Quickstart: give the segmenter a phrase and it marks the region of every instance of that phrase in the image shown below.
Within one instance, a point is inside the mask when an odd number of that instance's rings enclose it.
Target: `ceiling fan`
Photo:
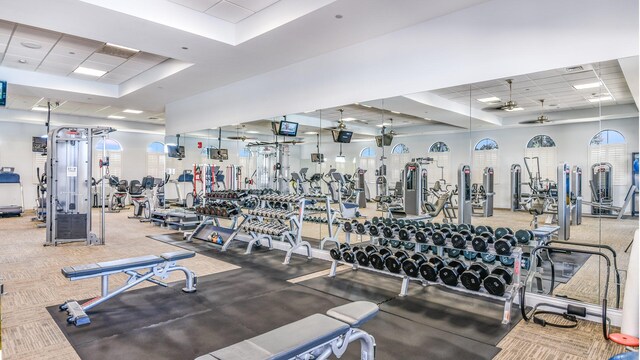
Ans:
[[[484,111],[512,111],[518,107],[518,106],[517,102],[513,101],[512,98],[512,84],[513,80],[511,79],[507,79],[506,82],[508,83],[509,87],[509,101],[508,101],[497,107],[489,107],[481,109]]]
[[[551,123],[552,121],[551,122],[545,114],[544,116],[544,99],[540,99],[542,100],[539,100],[541,104],[541,113],[539,117],[538,115],[538,118],[534,120],[521,121],[519,124],[544,124]]]
[[[236,136],[230,136],[226,138],[229,140],[240,140],[243,142],[245,142],[247,140],[257,140],[257,138],[251,138],[246,136],[244,132],[246,127],[243,123],[241,126],[237,126],[236,129]],[[243,134],[241,136],[240,133],[240,129],[242,129]]]
[[[331,127],[332,130],[344,130],[348,127],[347,126],[343,120],[343,115],[344,109],[338,109],[339,113],[340,111],[340,117],[337,126]]]

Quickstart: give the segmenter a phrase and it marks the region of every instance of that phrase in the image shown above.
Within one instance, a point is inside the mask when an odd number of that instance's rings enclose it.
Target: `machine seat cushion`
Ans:
[[[176,251],[172,252],[168,252],[162,254],[159,256],[167,261],[176,261],[184,259],[191,258],[195,256],[195,252],[191,251]]]
[[[343,203],[343,205],[345,208],[346,209],[350,209],[357,208],[358,206],[358,204],[347,203]]]
[[[315,314],[305,318],[236,344],[209,354],[211,357],[200,357],[201,360],[210,359],[224,360],[273,359],[289,359],[306,351],[336,338],[347,331],[351,327],[343,322],[322,314]]]
[[[331,317],[348,324],[352,327],[358,327],[360,326],[375,316],[379,310],[378,305],[367,301],[357,301],[336,307],[328,310],[326,314]]]
[[[91,264],[71,266],[62,268],[62,273],[66,278],[70,278],[93,275],[97,275],[103,273],[115,271],[123,271],[132,268],[150,267],[161,263],[165,261],[163,258],[153,255],[148,255],[139,257],[116,260]]]
[[[16,173],[10,172],[0,172],[0,183],[20,183],[20,175]]]

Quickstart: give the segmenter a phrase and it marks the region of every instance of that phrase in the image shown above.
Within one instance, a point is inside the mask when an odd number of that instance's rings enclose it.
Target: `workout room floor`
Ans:
[[[170,230],[128,219],[129,211],[114,214],[106,214],[106,245],[89,247],[77,244],[54,247],[43,247],[45,232],[30,221],[31,215],[27,214],[18,218],[1,218],[0,224],[0,275],[6,294],[1,297],[2,354],[4,359],[79,359],[76,353],[47,311],[45,307],[58,305],[71,298],[82,299],[96,296],[100,291],[99,279],[70,282],[59,273],[63,266],[96,262],[177,250],[174,246],[150,239],[145,236],[170,233]],[[495,359],[527,358],[532,359],[605,359],[622,351],[622,347],[603,341],[599,324],[581,321],[577,329],[557,329],[520,322],[498,345],[502,350]],[[607,219],[584,218],[582,226],[572,227],[572,241],[597,243],[601,232],[605,243],[611,246],[618,252],[620,269],[627,269],[628,255],[623,252],[638,226],[637,219],[619,221]],[[558,287],[565,295],[592,302],[598,298],[595,274],[599,268],[598,260],[592,257],[569,282]],[[206,256],[196,255],[183,263],[200,277],[237,268],[238,267]],[[528,228],[530,217],[526,214],[497,210],[494,217],[488,219],[474,218],[474,223],[490,225],[508,224],[513,228]],[[321,237],[327,230],[316,224],[305,224],[304,236]],[[373,210],[375,204],[371,204],[364,213],[369,216],[380,215]],[[179,274],[173,274],[169,281],[183,280]],[[325,276],[327,271],[321,271],[314,276]],[[111,283],[116,287],[118,281],[114,278]]]

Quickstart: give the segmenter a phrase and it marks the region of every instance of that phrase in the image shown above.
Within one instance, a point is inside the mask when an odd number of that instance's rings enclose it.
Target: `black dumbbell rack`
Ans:
[[[462,286],[452,286],[445,284],[439,279],[435,282],[429,281],[423,278],[411,277],[405,274],[399,273],[392,273],[386,270],[379,270],[372,267],[364,267],[359,265],[357,261],[351,264],[341,260],[332,260],[329,277],[335,277],[337,274],[337,268],[339,264],[351,266],[353,270],[363,270],[381,274],[387,276],[397,277],[403,279],[399,296],[407,296],[410,281],[419,282],[423,286],[439,286],[471,296],[482,297],[504,302],[504,307],[502,323],[507,325],[511,320],[511,309],[513,302],[517,295],[521,284],[521,271],[522,249],[516,246],[508,257],[514,258],[513,275],[513,282],[507,288],[504,295],[500,296],[489,294],[484,288],[477,291],[468,290]],[[419,243],[409,240],[402,240],[403,243],[415,243],[415,252],[422,252],[422,246],[436,247],[439,256],[443,256],[445,249],[456,249],[448,244],[439,246],[432,243]],[[498,256],[493,248],[492,244],[486,253]],[[466,250],[476,252],[474,249],[467,245],[468,249],[457,249],[462,251]],[[379,237],[371,237],[372,245]],[[389,240],[398,240],[396,239],[386,239]]]
[[[238,221],[242,215],[242,203],[256,195],[247,195],[242,191],[215,191],[204,198],[204,205],[208,205],[211,203],[218,201],[229,201],[237,204],[240,210],[239,213],[232,216],[223,216],[207,214],[201,214],[202,219],[198,226],[187,237],[187,242],[190,242],[194,239],[205,241],[210,241],[210,235],[217,229],[224,229],[232,231],[234,234],[237,230],[239,225]],[[221,226],[220,219],[231,220],[231,225],[228,227]],[[215,197],[214,194],[224,194],[228,195],[236,192],[236,197],[231,196],[221,197]]]
[[[255,245],[261,245],[263,240],[267,242],[269,249],[276,248],[287,251],[283,264],[288,264],[293,253],[299,248],[304,247],[307,249],[307,256],[311,259],[311,247],[308,242],[302,240],[302,228],[304,213],[305,198],[300,196],[278,195],[264,195],[259,197],[260,203],[258,207],[245,213],[244,218],[236,230],[223,245],[222,251],[226,251],[233,240],[240,240],[249,242],[245,254],[250,254]],[[277,210],[269,207],[270,202],[286,203],[292,205],[297,204],[297,210]],[[240,233],[248,234],[250,239],[246,240],[236,237]],[[273,246],[278,243],[273,239],[283,240],[279,243],[288,243],[285,247]],[[262,230],[257,224],[267,225]]]

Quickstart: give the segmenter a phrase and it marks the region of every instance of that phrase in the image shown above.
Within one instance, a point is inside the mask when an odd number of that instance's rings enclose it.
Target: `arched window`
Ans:
[[[408,154],[409,152],[409,151],[408,147],[404,144],[396,144],[392,149],[392,154]]]
[[[250,158],[251,156],[251,152],[248,148],[244,148],[239,151],[239,157],[242,158]]]
[[[362,149],[360,153],[360,157],[363,158],[375,158],[376,154],[374,149],[370,147],[365,147],[367,148]]]
[[[626,141],[625,137],[619,132],[615,130],[607,129],[599,132],[591,138],[589,148],[589,169],[594,163],[605,162],[612,164],[613,185],[621,186],[625,187],[629,185],[629,165]],[[620,193],[627,189],[621,189],[614,196],[614,200],[618,205],[622,203],[625,193]]]
[[[542,179],[555,179],[557,176],[557,166],[558,162],[557,155],[557,149],[555,141],[549,135],[536,135],[529,140],[526,146],[525,153],[525,157],[532,158],[536,157],[539,159],[540,169],[540,175]]]
[[[498,145],[496,141],[492,139],[488,138],[487,138],[480,140],[476,145],[474,149],[476,151],[494,150],[498,149]]]
[[[495,140],[488,138],[484,138],[477,143],[474,148],[472,166],[472,183],[482,183],[482,178],[483,172],[486,167],[492,167],[494,170],[494,174],[500,174],[497,168],[498,166],[498,145]],[[494,184],[498,184],[500,177],[495,175],[494,180]]]
[[[450,151],[448,146],[446,143],[439,141],[431,145],[430,149],[429,147],[429,152],[434,153],[448,152]]]
[[[120,143],[116,140],[108,138],[104,145],[106,149],[106,156],[109,157],[109,173],[122,179],[123,179],[122,168],[122,158],[123,148]],[[98,164],[100,160],[103,159],[103,141],[101,139],[95,143],[93,154],[93,177],[97,179],[101,178],[101,172]]]
[[[443,181],[448,184],[452,184],[454,179],[451,177],[450,154],[450,149],[448,145],[441,141],[439,141],[432,144],[429,148],[429,156],[435,160],[431,164],[427,165],[427,174],[433,174],[427,177],[428,184],[431,188],[436,181]]]
[[[411,160],[411,156],[409,152],[409,148],[404,144],[396,144],[392,149],[391,153],[390,160],[387,166],[388,183],[390,188],[395,188],[397,182],[402,180],[401,173],[404,168],[405,164]]]
[[[165,168],[165,145],[161,142],[151,142],[147,147],[147,170],[146,174],[152,176],[156,178],[164,178]]]

